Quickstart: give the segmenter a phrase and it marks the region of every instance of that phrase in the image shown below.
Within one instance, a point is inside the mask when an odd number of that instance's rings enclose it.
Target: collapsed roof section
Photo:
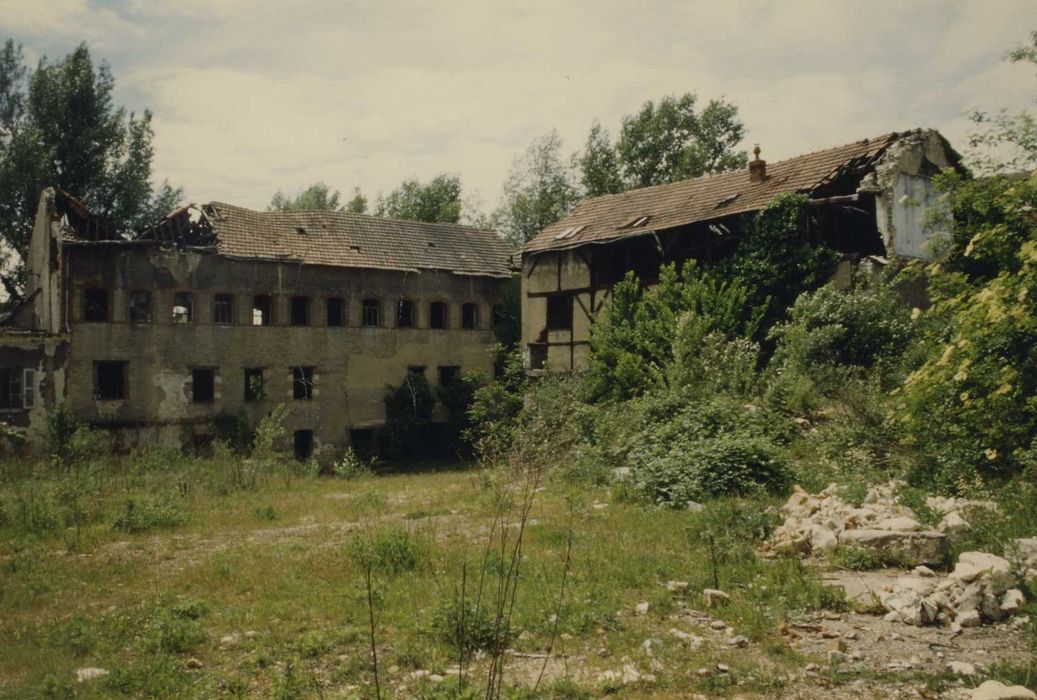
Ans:
[[[54,195],[52,201],[53,211],[51,215],[54,220],[60,221],[62,239],[69,241],[122,241],[122,237],[89,210],[86,205],[76,198],[60,189],[52,187]]]
[[[512,248],[495,232],[462,225],[395,220],[337,211],[259,212],[219,202],[186,206],[174,212],[156,226],[140,234],[137,239],[169,243],[181,248],[210,251],[228,257],[290,262],[305,264],[415,272],[422,270],[440,270],[462,275],[508,278],[516,267]]]
[[[892,133],[771,163],[765,163],[758,158],[750,163],[748,168],[667,184],[642,188],[583,200],[569,216],[546,228],[525,245],[523,252],[527,254],[573,248],[592,243],[606,243],[621,239],[645,235],[668,229],[760,210],[776,197],[786,193],[800,193],[824,197],[833,186],[853,178],[855,187],[866,174],[872,172],[893,146],[906,140],[923,137],[932,132],[919,129]]]

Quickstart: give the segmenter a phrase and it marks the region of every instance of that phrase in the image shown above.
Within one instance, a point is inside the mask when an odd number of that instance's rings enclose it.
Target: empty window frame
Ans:
[[[261,401],[265,398],[264,377],[264,372],[262,368],[244,368],[244,401],[251,402]]]
[[[307,367],[298,366],[293,368],[293,398],[297,400],[311,400],[313,397],[313,389],[314,367]]]
[[[129,314],[130,322],[136,324],[144,324],[151,323],[152,318],[151,305],[151,293],[146,290],[133,290],[130,295]]]
[[[448,386],[457,380],[460,375],[460,366],[438,366],[438,378],[440,386]]]
[[[309,459],[313,455],[314,437],[313,430],[296,430],[293,434],[293,451],[295,459],[299,461],[304,461]]]
[[[272,324],[273,301],[270,295],[257,295],[253,297],[252,310],[252,325],[257,326],[268,326]]]
[[[326,301],[326,325],[330,327],[342,327],[346,325],[344,300],[340,298],[328,298]]]
[[[193,322],[193,295],[188,292],[178,292],[174,294],[172,309],[172,320],[174,324],[187,324]]]
[[[411,365],[407,367],[408,371],[408,376],[413,375],[419,375],[425,378],[426,366],[420,365]]]
[[[290,321],[292,326],[306,326],[310,325],[310,298],[303,296],[292,296],[290,304]]]
[[[554,294],[547,296],[547,308],[546,329],[550,331],[555,330],[572,330],[573,324],[573,296],[570,294]]]
[[[13,368],[0,368],[0,409],[10,409],[32,408],[35,402],[35,371],[31,369]]]
[[[477,304],[473,303],[466,303],[462,305],[462,328],[470,330],[478,329],[479,325],[479,308]]]
[[[447,304],[443,302],[432,302],[429,307],[429,327],[433,329],[446,329],[448,320]]]
[[[192,370],[192,401],[195,403],[212,403],[215,399],[215,370],[211,368],[197,368]]]
[[[85,288],[83,298],[83,320],[89,322],[106,322],[109,320],[108,315],[108,290],[101,288]]]
[[[127,398],[127,379],[128,363],[123,361],[95,361],[94,366],[94,399],[99,400],[122,400]]]
[[[213,309],[213,322],[216,324],[226,325],[233,324],[234,308],[234,297],[230,294],[217,294],[214,296]]]
[[[380,326],[380,302],[376,299],[364,299],[362,303],[362,325],[366,327],[376,327]]]
[[[400,328],[412,328],[416,326],[415,310],[415,306],[413,302],[409,300],[399,300],[397,307],[397,314],[396,325]]]

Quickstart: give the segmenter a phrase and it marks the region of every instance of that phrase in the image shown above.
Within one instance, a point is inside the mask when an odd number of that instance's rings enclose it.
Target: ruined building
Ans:
[[[401,384],[409,372],[422,372],[433,387],[469,369],[493,372],[491,317],[501,281],[512,277],[511,250],[495,233],[465,226],[389,220],[341,212],[257,212],[219,202],[181,208],[155,227],[128,240],[106,229],[76,199],[49,189],[42,194],[28,255],[25,300],[13,311],[0,335],[0,409],[6,422],[37,442],[45,432],[47,414],[62,400],[78,419],[113,431],[124,448],[144,442],[183,447],[210,441],[223,423],[245,420],[251,428],[279,402],[290,406],[288,425],[298,457],[306,457],[318,446],[342,447],[367,442],[384,420],[385,386]]]
[[[818,224],[811,236],[844,254],[836,279],[848,280],[852,266],[865,256],[884,264],[889,258],[925,258],[930,235],[924,224],[929,207],[937,206],[931,180],[942,168],[959,167],[960,158],[936,130],[916,130],[885,135],[768,164],[759,157],[759,150],[746,169],[583,200],[569,216],[543,230],[526,245],[522,254],[522,334],[525,365],[529,371],[566,371],[586,367],[589,357],[589,331],[592,315],[608,301],[611,287],[632,270],[648,285],[658,278],[659,265],[695,259],[708,263],[729,254],[735,247],[746,219],[783,193],[801,193],[811,198],[813,217]]]

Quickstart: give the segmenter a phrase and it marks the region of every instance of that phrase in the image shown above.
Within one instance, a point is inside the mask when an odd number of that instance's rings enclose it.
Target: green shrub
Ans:
[[[181,653],[189,651],[204,642],[207,636],[199,621],[208,615],[209,611],[208,605],[203,601],[197,600],[189,600],[161,606],[151,615],[146,628],[148,645],[154,650],[166,653]]]
[[[423,373],[409,371],[403,382],[398,386],[387,386],[384,400],[386,417],[384,426],[381,431],[387,455],[391,460],[420,460],[428,456],[429,446],[434,440],[433,432],[432,413],[435,403],[434,395]]]
[[[432,630],[441,641],[447,644],[456,653],[468,653],[476,651],[492,651],[495,637],[494,631],[495,626],[493,617],[484,600],[481,605],[471,598],[467,598],[462,609],[459,597],[445,599],[436,609],[432,619]]]
[[[152,530],[173,528],[183,524],[187,519],[187,514],[178,497],[165,495],[161,496],[153,496],[127,498],[123,504],[123,508],[113,524],[114,529],[133,534],[147,532]]]
[[[372,570],[393,576],[412,571],[427,560],[429,555],[429,545],[410,532],[400,528],[388,528],[380,530],[359,533],[350,540],[350,554],[354,561],[363,568],[369,566]]]

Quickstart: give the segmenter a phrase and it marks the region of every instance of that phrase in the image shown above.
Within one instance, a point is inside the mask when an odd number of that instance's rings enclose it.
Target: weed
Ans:
[[[114,529],[133,534],[141,533],[154,530],[175,528],[186,522],[188,517],[182,505],[175,497],[167,495],[161,496],[152,495],[125,499],[122,510],[113,524]]]

